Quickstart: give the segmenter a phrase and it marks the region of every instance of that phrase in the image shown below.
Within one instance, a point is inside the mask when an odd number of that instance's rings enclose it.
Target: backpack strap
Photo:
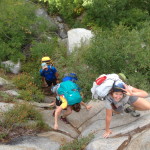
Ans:
[[[48,66],[53,73],[54,73],[54,72],[51,65]]]

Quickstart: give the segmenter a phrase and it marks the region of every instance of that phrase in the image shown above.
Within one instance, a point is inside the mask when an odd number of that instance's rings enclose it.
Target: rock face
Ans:
[[[16,64],[13,62],[9,60],[1,63],[3,64],[1,65],[4,65],[4,67],[10,69],[10,71],[14,74],[18,74],[19,73],[21,69],[21,64],[19,60],[17,64]]]
[[[48,21],[50,26],[55,27],[53,28],[57,28],[57,27],[53,20],[47,13],[43,8],[38,8],[40,9],[37,9],[35,13],[37,17],[41,17]]]
[[[14,104],[8,103],[6,103],[0,102],[0,112],[5,112],[14,107]],[[0,98],[0,100],[1,100],[1,99]]]
[[[44,137],[40,137],[28,136],[24,136],[17,138],[9,143],[7,144],[11,145],[11,144],[13,145],[22,146],[27,148],[31,148],[37,150],[49,150],[51,148],[53,150],[58,150],[60,146],[60,145],[55,142],[52,141]]]
[[[10,83],[6,80],[0,77],[0,86],[4,86],[5,85]]]
[[[53,99],[46,97],[45,103],[32,103],[41,113],[45,122],[52,128],[52,130],[44,133],[41,133],[36,136],[22,136],[14,139],[5,145],[0,145],[0,150],[6,150],[4,149],[11,150],[59,150],[61,146],[67,143],[71,142],[75,139],[79,139],[83,137],[87,137],[90,133],[94,135],[94,137],[86,147],[85,150],[144,150],[150,150],[150,143],[149,145],[150,138],[149,133],[150,135],[150,111],[144,111],[140,112],[140,117],[134,117],[129,113],[113,115],[111,125],[110,127],[112,131],[112,133],[110,137],[106,139],[103,138],[103,134],[105,129],[105,113],[104,102],[99,100],[95,101],[92,100],[87,104],[92,105],[92,109],[89,111],[82,107],[81,111],[77,113],[73,111],[71,115],[67,117],[70,124],[67,124],[60,120],[60,117],[58,120],[59,130],[53,130],[54,123],[54,119],[53,114],[54,109],[44,109],[48,107],[48,103]],[[3,102],[0,102],[0,112],[4,112],[12,108],[15,104],[7,104]],[[150,96],[146,100],[150,102]]]
[[[138,134],[134,135],[132,139],[128,145],[125,149],[126,150],[135,150],[133,149],[138,150],[149,150],[150,148],[150,141],[149,143],[150,139],[150,135],[149,137],[150,133],[150,130],[144,130],[144,131]]]
[[[8,90],[3,92],[6,93],[11,96],[19,96],[18,92],[17,92],[14,90]]]
[[[73,52],[74,49],[77,48],[81,47],[81,45],[85,45],[89,44],[90,40],[93,36],[92,32],[89,30],[87,30],[83,28],[78,28],[70,30],[68,32],[68,51],[69,53]]]

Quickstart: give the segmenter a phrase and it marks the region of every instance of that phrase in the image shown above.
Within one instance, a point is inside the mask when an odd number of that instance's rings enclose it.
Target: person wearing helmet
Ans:
[[[42,68],[41,70],[40,68],[40,74],[41,76],[44,77],[45,81],[46,81],[47,85],[51,87],[52,83],[54,85],[56,85],[58,80],[58,76],[59,76],[57,71],[55,67],[50,65],[47,65],[45,62],[41,64]],[[42,80],[44,79],[42,77]]]
[[[90,105],[85,104],[82,100],[82,97],[79,93],[80,97],[80,98],[75,96],[74,94],[69,95],[72,97],[71,100],[69,98],[65,97],[65,94],[67,92],[66,87],[64,87],[65,82],[68,86],[69,87],[74,88],[71,91],[75,92],[80,93],[79,90],[80,89],[77,85],[77,84],[72,81],[68,80],[68,81],[61,82],[61,83],[56,85],[51,89],[53,93],[56,93],[57,94],[56,99],[56,101],[48,105],[53,106],[51,105],[56,104],[56,110],[54,110],[53,115],[55,118],[54,129],[57,130],[58,128],[58,116],[61,114],[62,110],[66,110],[60,118],[60,120],[61,120],[67,124],[69,124],[68,120],[65,118],[72,113],[72,110],[76,111],[74,112],[79,112],[81,108],[81,104],[82,105],[88,110],[89,110],[93,107]],[[63,84],[62,88],[61,85],[61,84]],[[61,90],[58,89],[61,88]],[[64,94],[62,94],[63,92]]]
[[[118,82],[116,81],[113,86],[111,91],[110,92],[106,97],[105,99],[106,117],[106,126],[105,131],[103,135],[104,138],[110,137],[108,136],[113,132],[110,129],[110,123],[112,118],[113,112],[117,114],[123,113],[124,111],[125,105],[128,104],[132,106],[135,110],[150,110],[150,103],[145,99],[144,98],[148,96],[148,93],[145,91],[129,86],[122,82]]]
[[[63,78],[62,81],[63,82],[70,80],[71,81],[75,83],[78,81],[78,77],[77,77],[76,73],[65,73]]]

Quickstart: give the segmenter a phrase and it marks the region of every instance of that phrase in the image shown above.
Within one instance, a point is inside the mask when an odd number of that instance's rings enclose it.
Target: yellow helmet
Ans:
[[[46,56],[44,57],[42,57],[41,62],[44,63],[44,61],[47,65],[51,65],[49,64],[53,65],[52,60],[51,61],[50,57]]]

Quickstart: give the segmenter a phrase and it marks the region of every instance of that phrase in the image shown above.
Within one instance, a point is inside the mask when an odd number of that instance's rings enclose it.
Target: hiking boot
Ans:
[[[132,109],[134,108],[130,106],[126,108],[123,110],[127,113],[129,113],[134,117],[139,117],[140,115],[140,113]]]
[[[140,113],[134,110],[134,112],[133,110],[130,114],[134,117],[139,117],[140,115]]]
[[[69,123],[65,117],[64,119],[61,115],[60,120],[61,120],[67,124],[69,124]]]
[[[127,113],[131,113],[133,110],[130,106],[126,108],[123,110]]]

